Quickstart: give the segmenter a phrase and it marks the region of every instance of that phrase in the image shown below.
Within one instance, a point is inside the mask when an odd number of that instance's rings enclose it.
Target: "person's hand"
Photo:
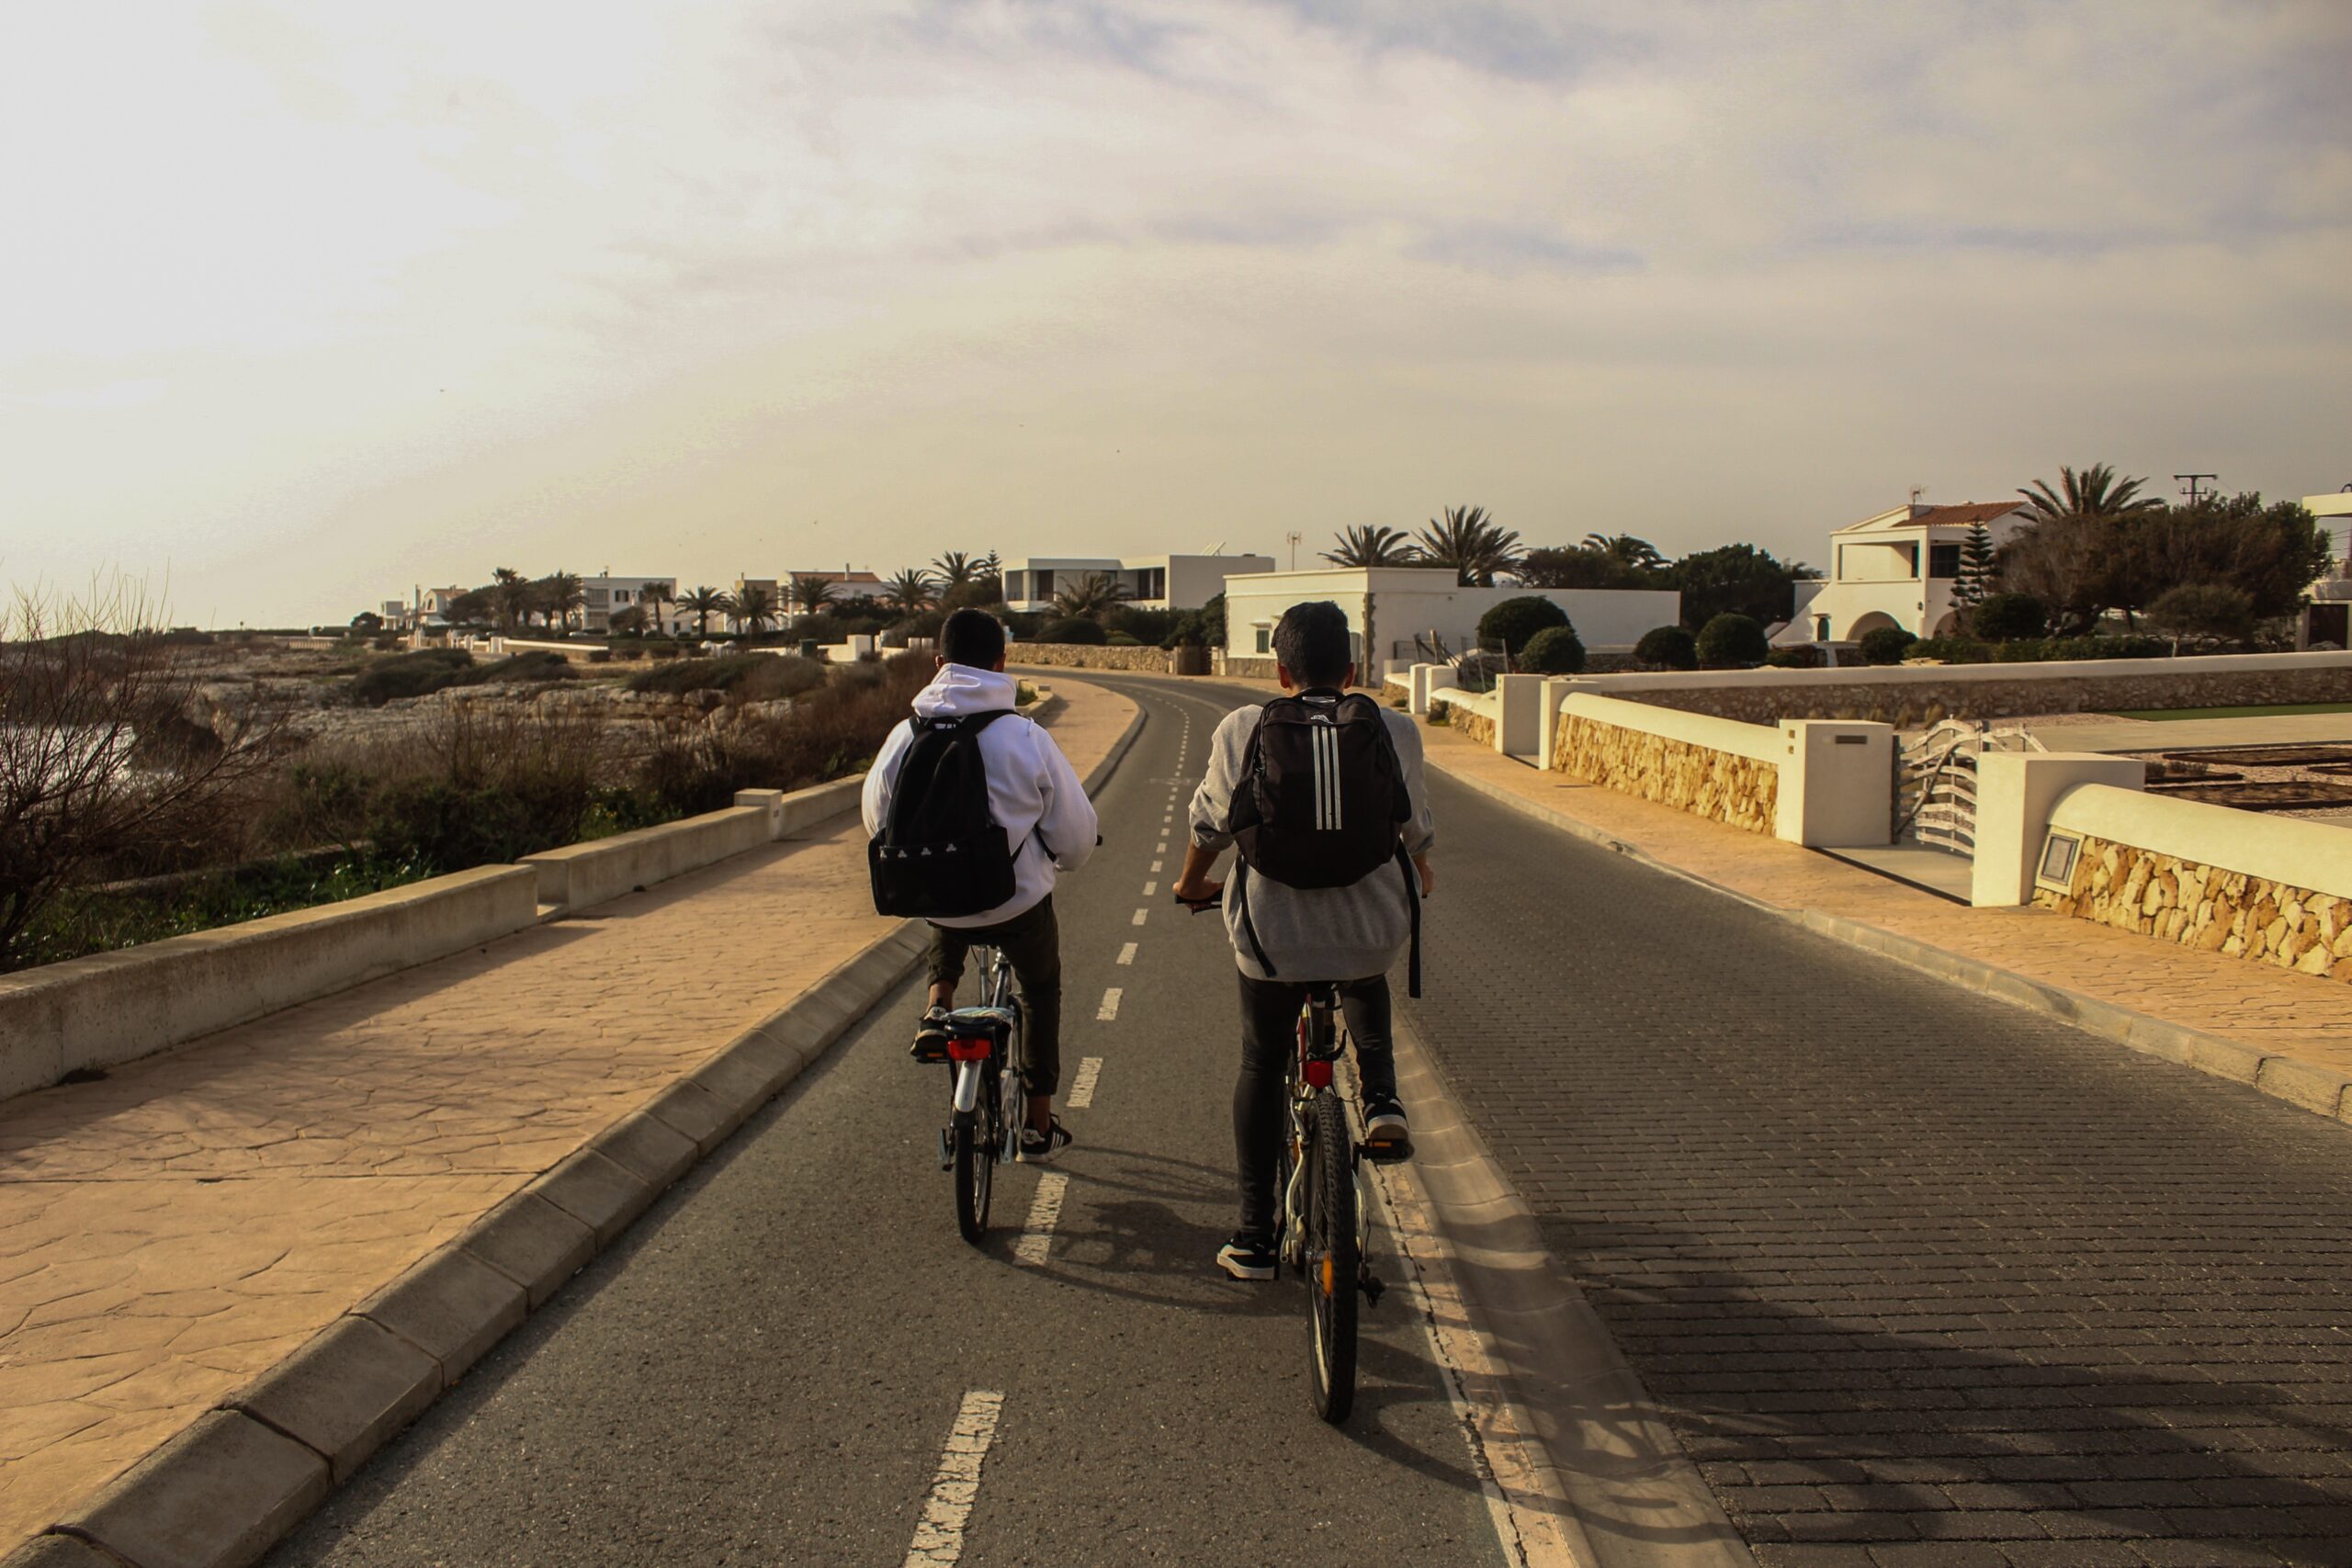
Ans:
[[[1434,872],[1430,859],[1425,855],[1413,856],[1413,863],[1419,876],[1421,895],[1424,898],[1430,897],[1434,889]]]
[[[1177,901],[1190,906],[1197,911],[1221,901],[1224,884],[1207,880],[1205,876],[1189,882],[1181,878],[1172,886],[1171,892]]]

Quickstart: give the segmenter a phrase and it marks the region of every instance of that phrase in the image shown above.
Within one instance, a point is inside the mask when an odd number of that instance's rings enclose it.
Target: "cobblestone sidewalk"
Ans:
[[[854,816],[568,919],[224,1032],[179,1051],[116,1068],[108,1078],[0,1101],[0,1555],[303,1342],[339,1314],[895,925],[871,913],[861,829]],[[1110,749],[1136,710],[1130,700],[1063,676],[1053,682],[1067,703],[1049,723],[1081,775]]]

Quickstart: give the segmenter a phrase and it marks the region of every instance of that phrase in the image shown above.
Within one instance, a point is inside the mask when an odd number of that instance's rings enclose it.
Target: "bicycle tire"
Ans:
[[[956,1114],[952,1134],[956,1216],[959,1232],[967,1242],[978,1246],[986,1235],[992,1198],[993,1174],[997,1160],[997,1096],[993,1074],[983,1074],[979,1105],[973,1112]]]
[[[1306,1286],[1309,1303],[1311,1394],[1316,1412],[1326,1423],[1340,1424],[1351,1414],[1355,1392],[1361,1260],[1355,1185],[1346,1115],[1338,1096],[1325,1089],[1313,1098],[1306,1152]]]

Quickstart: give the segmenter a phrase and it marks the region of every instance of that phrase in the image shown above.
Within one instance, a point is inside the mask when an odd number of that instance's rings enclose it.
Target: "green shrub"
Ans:
[[[1992,661],[1995,657],[1995,646],[1965,636],[1920,639],[1911,645],[1907,657],[1914,659],[1933,660],[1947,664],[1975,664]]]
[[[1560,625],[1539,631],[1530,639],[1518,660],[1521,669],[1528,672],[1553,675],[1578,673],[1585,668],[1586,649],[1571,626]]]
[[[1557,604],[1546,597],[1528,595],[1503,600],[1484,612],[1476,626],[1481,644],[1498,645],[1515,655],[1528,647],[1540,631],[1568,626],[1568,616]]]
[[[368,664],[352,681],[351,694],[356,701],[369,706],[381,706],[387,702],[424,695],[456,682],[460,673],[473,667],[472,654],[461,649],[427,649],[395,656]]]
[[[1729,611],[1713,617],[1701,631],[1696,640],[1696,651],[1702,668],[1717,669],[1750,667],[1763,663],[1770,652],[1763,626],[1752,617]]]
[[[1976,638],[1996,643],[2042,637],[2048,630],[2048,609],[2042,602],[2030,594],[2016,592],[1998,592],[1988,595],[1969,613],[1969,630]]]
[[[1882,626],[1865,633],[1859,640],[1858,652],[1864,662],[1871,665],[1888,666],[1901,663],[1908,651],[1919,639],[1905,628],[1898,626]]]
[[[1105,639],[1108,646],[1120,647],[1134,647],[1142,646],[1139,638],[1124,631],[1114,630],[1108,633]]]
[[[1656,627],[1644,634],[1635,646],[1634,658],[1637,664],[1658,669],[1683,671],[1696,670],[1699,661],[1695,636],[1687,628],[1677,625]]]
[[[1768,666],[1775,668],[1811,669],[1826,667],[1827,660],[1826,652],[1817,644],[1805,644],[1793,647],[1770,649],[1767,660]]]
[[[2003,662],[2034,662],[2155,658],[2168,657],[2172,649],[2165,639],[2145,635],[2037,638],[1995,645],[1994,660]]]
[[[2222,583],[2182,583],[2165,591],[2148,605],[2145,617],[2151,625],[2174,636],[2243,643],[2252,637],[2256,620],[2254,600],[2244,590]]]
[[[1079,617],[1069,617],[1049,622],[1038,633],[1035,639],[1041,643],[1101,646],[1107,642],[1107,635],[1100,623]]]

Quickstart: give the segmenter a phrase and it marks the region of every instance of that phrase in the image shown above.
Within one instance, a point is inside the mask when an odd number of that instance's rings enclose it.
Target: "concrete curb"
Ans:
[[[1794,923],[1831,940],[1894,960],[1952,984],[2081,1029],[2111,1043],[2251,1088],[2283,1102],[2352,1126],[2352,1077],[2021,975],[1971,956],[1827,911],[1777,906],[1660,860],[1629,842],[1486,781],[1464,775],[1437,762],[1450,778],[1539,822],[1778,919]]]
[[[1460,1107],[1427,1047],[1400,1015],[1396,1029],[1400,1078],[1415,1109],[1415,1159],[1396,1170],[1419,1185],[1470,1322],[1484,1330],[1499,1427],[1518,1429],[1535,1451],[1506,1475],[1492,1451],[1483,1450],[1520,1517],[1520,1552],[1526,1563],[1572,1562],[1579,1568],[1755,1568],[1755,1559],[1600,1320],[1545,1247],[1537,1222]]]
[[[48,1529],[0,1560],[0,1568],[235,1568],[256,1561],[380,1448],[458,1382],[477,1360],[618,1237],[666,1190],[817,1060],[916,966],[928,942],[922,921],[906,920],[526,1185]],[[1091,795],[1109,779],[1146,724],[1142,707],[1084,781]]]

